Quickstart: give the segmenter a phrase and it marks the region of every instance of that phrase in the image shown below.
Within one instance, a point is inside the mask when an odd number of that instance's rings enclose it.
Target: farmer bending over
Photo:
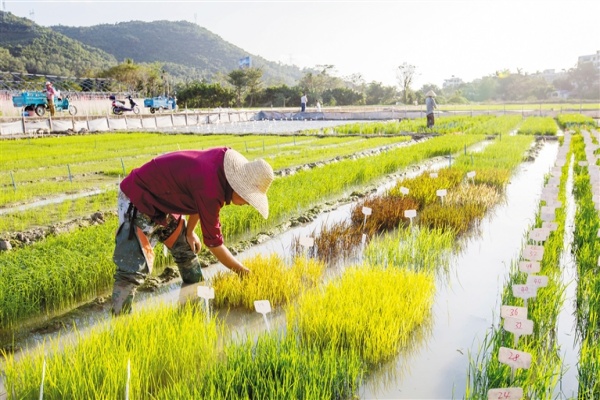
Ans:
[[[204,243],[223,265],[241,276],[251,272],[233,256],[223,242],[219,217],[220,209],[227,204],[244,205],[250,203],[264,218],[268,218],[268,202],[266,193],[274,177],[273,170],[267,162],[261,159],[250,162],[237,151],[224,147],[199,151],[180,151],[164,154],[135,169],[121,182],[118,200],[119,227],[113,259],[117,267],[112,296],[112,312],[116,315],[131,312],[133,299],[137,287],[143,283],[152,269],[154,244],[161,242],[168,248],[176,263],[184,283],[196,283],[203,280],[200,264],[196,255],[202,246],[194,228],[200,223]],[[187,224],[182,215],[188,215]]]

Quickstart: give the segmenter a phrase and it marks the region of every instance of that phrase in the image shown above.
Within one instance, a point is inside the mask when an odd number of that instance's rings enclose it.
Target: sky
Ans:
[[[513,72],[535,73],[548,69],[559,71],[575,67],[579,56],[593,54],[600,50],[600,1],[596,0],[465,0],[327,1],[264,0],[212,1],[187,0],[118,0],[65,1],[47,0],[1,0],[3,9],[21,17],[29,18],[40,25],[87,26],[132,21],[180,20],[196,23],[252,55],[258,55],[268,60],[305,67],[333,64],[332,75],[343,77],[358,74],[368,83],[374,81],[387,85],[398,85],[397,68],[405,63],[416,66],[413,89],[430,83],[442,86],[445,79],[455,76],[467,82],[507,69]]]

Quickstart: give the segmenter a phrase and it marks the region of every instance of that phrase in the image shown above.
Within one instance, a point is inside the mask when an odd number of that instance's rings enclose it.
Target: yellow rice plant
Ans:
[[[430,317],[435,288],[433,275],[394,268],[384,268],[380,266],[363,265],[348,268],[344,274],[332,280],[323,287],[304,292],[295,303],[286,307],[288,330],[296,330],[302,339],[309,343],[325,348],[352,349],[358,351],[364,361],[370,365],[376,365],[395,356],[401,349],[407,346],[413,332]]]
[[[486,211],[498,203],[500,199],[500,194],[496,187],[483,184],[477,184],[473,185],[467,184],[463,184],[458,186],[451,191],[448,191],[444,201],[446,205],[450,207],[454,206],[470,204],[475,204],[479,206],[483,206]]]
[[[409,222],[409,219],[404,217],[404,210],[419,209],[419,204],[414,198],[406,196],[399,197],[388,194],[383,196],[377,196],[368,198],[356,204],[351,211],[351,220],[354,225],[365,226],[365,232],[370,238],[375,233],[383,233],[397,228],[400,224]],[[362,211],[364,206],[372,209],[372,213],[366,219]]]
[[[459,184],[463,179],[465,172],[459,169],[446,168],[437,171],[438,177],[432,177],[428,174],[422,174],[414,178],[407,178],[399,181],[394,188],[390,190],[390,195],[403,197],[400,191],[401,186],[409,189],[409,196],[413,198],[423,207],[429,204],[434,203],[438,200],[436,192],[440,189],[445,189],[450,190]]]
[[[253,272],[242,279],[232,272],[219,272],[210,280],[215,292],[214,307],[242,307],[253,310],[255,300],[269,300],[272,306],[280,305],[289,301],[300,294],[303,289],[314,286],[319,282],[325,269],[325,264],[316,260],[299,257],[295,258],[291,266],[286,265],[278,255],[272,254],[267,257],[259,254],[253,258],[245,260],[244,264]]]
[[[512,170],[507,168],[495,168],[476,169],[476,175],[474,178],[474,184],[485,184],[490,185],[496,187],[498,191],[503,191],[510,179],[512,175]]]
[[[451,207],[443,206],[440,204],[433,204],[425,208],[418,217],[418,225],[432,229],[452,230],[457,236],[468,232],[471,227],[477,225],[480,219],[485,213],[485,207],[479,204],[471,203]]]

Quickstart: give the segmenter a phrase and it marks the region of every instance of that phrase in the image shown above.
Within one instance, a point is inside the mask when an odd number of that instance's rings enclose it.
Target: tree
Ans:
[[[227,75],[227,80],[230,84],[234,86],[234,88],[236,95],[236,105],[239,109],[241,106],[242,95],[246,89],[247,84],[248,82],[248,78],[246,72],[242,69],[236,69],[232,71]]]
[[[250,99],[249,103],[249,107],[252,107],[254,98],[261,90],[262,86],[262,82],[261,80],[263,73],[262,69],[252,67],[244,69],[246,76],[246,83]]]
[[[414,77],[416,73],[416,66],[412,65],[405,62],[403,64],[397,67],[396,74],[400,86],[402,98],[404,104],[408,104],[410,100],[411,96],[411,89],[410,87],[413,81]]]
[[[395,87],[389,86],[384,86],[381,82],[377,82],[373,81],[367,85],[365,97],[366,97],[366,105],[388,104],[392,104],[395,100],[396,95],[396,91]]]
[[[576,68],[571,70],[569,76],[576,87],[575,92],[580,98],[589,99],[600,99],[600,70],[590,62],[579,64]]]

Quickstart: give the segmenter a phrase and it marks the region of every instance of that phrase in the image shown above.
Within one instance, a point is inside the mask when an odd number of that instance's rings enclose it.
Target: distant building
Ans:
[[[597,50],[595,54],[589,55],[579,56],[578,59],[578,65],[591,62],[597,69],[600,69],[600,50]]]
[[[443,89],[456,87],[461,85],[464,83],[461,78],[460,78],[453,76],[451,78],[447,79],[444,80],[443,87]]]
[[[561,71],[557,72],[553,69],[547,69],[540,73],[535,74],[544,78],[546,82],[551,84],[553,81],[559,78],[563,78],[567,75],[565,71]]]

